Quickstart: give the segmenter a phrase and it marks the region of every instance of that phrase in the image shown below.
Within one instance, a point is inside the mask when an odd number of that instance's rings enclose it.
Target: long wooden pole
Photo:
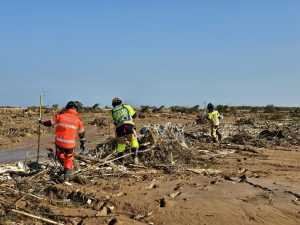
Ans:
[[[40,154],[40,150],[41,136],[41,125],[39,122],[38,133],[38,141],[37,156],[37,163],[39,163]],[[40,95],[40,99],[39,114],[39,119],[42,120],[42,111],[43,97],[44,96]]]
[[[27,213],[23,211],[12,209],[12,213],[13,211],[14,213],[29,217],[35,219],[45,222],[49,224],[58,225],[63,225],[62,223],[58,223],[58,222],[48,219],[44,218],[31,214]]]

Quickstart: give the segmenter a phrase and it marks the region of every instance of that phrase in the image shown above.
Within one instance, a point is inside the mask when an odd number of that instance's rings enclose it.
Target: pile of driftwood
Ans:
[[[83,170],[79,170],[82,176],[74,175],[70,183],[66,183],[58,190],[60,181],[58,179],[61,174],[61,167],[49,160],[47,160],[39,164],[30,162],[28,163],[19,162],[15,164],[0,165],[0,178],[2,178],[0,185],[0,224],[21,224],[18,222],[22,221],[22,224],[72,224],[71,221],[77,222],[74,224],[79,224],[81,220],[91,217],[99,218],[102,217],[106,219],[108,225],[110,220],[114,218],[113,207],[108,200],[96,200],[87,194],[77,191],[72,191],[67,187],[76,186],[75,183],[82,184],[92,181],[87,179],[86,175]],[[76,209],[76,204],[82,204],[81,210]],[[98,171],[91,171],[96,175]]]
[[[76,154],[76,170],[71,181],[66,183],[62,187],[60,178],[62,174],[62,167],[55,158],[53,152],[49,151],[49,158],[40,164],[30,163],[18,163],[15,165],[3,165],[0,169],[0,179],[2,182],[0,185],[0,224],[16,221],[23,221],[27,219],[30,221],[39,221],[46,224],[66,224],[73,220],[75,224],[79,224],[84,218],[93,217],[102,217],[107,219],[107,225],[114,219],[115,213],[113,204],[107,199],[99,199],[94,196],[88,194],[80,191],[76,188],[76,184],[85,185],[95,185],[102,178],[108,179],[112,177],[129,177],[141,180],[144,175],[151,175],[160,173],[161,169],[165,172],[174,172],[185,171],[202,174],[214,174],[219,172],[210,169],[196,168],[201,166],[200,160],[206,160],[211,161],[213,157],[217,157],[235,152],[228,149],[223,151],[218,147],[207,150],[207,146],[188,146],[184,129],[184,127],[168,123],[164,126],[158,125],[150,125],[143,128],[140,133],[139,138],[141,145],[139,156],[141,164],[135,165],[130,163],[133,153],[129,150],[121,157],[117,157],[114,149],[115,141],[110,139],[84,154]],[[74,206],[74,204],[84,205],[84,211],[78,211]],[[68,210],[62,211],[64,207]],[[33,223],[23,223],[26,224],[35,224]],[[119,161],[123,158],[123,162]]]
[[[160,125],[152,124],[144,127],[140,130],[139,137],[140,146],[139,157],[141,161],[144,165],[151,165],[164,163],[173,165],[177,162],[185,159],[184,155],[192,155],[192,150],[187,144],[185,138],[184,127],[175,124],[167,123],[166,125]],[[91,149],[84,155],[90,159],[99,160],[104,163],[111,160],[119,160],[115,159],[116,153],[114,150],[116,146],[116,140],[111,138],[100,144],[94,149]],[[128,153],[122,157],[126,162],[127,158],[130,162],[131,158],[131,153],[130,148],[126,151]],[[105,159],[104,162],[101,160]]]

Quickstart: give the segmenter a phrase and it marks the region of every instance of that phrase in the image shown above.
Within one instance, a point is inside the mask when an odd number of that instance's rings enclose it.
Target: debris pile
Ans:
[[[106,118],[102,117],[100,118],[95,118],[93,121],[89,122],[89,124],[97,127],[101,128],[109,126],[110,121]]]
[[[211,142],[211,138],[209,130],[209,128],[205,126],[200,126],[202,127],[193,127],[190,129],[186,130],[184,134],[185,134],[186,140],[188,143],[188,144],[192,146],[198,144],[199,142],[204,143],[209,143]]]
[[[239,118],[236,122],[237,125],[250,125],[254,126],[255,124],[255,120],[253,118],[245,117],[247,118],[241,117],[243,118]]]
[[[224,141],[227,143],[232,143],[242,145],[250,144],[249,143],[254,141],[255,138],[249,134],[246,130],[243,130],[241,131],[240,132],[236,134],[231,137],[226,138]]]
[[[248,121],[238,122],[238,126],[231,125],[226,127],[226,133],[224,143],[231,143],[245,145],[250,145],[258,147],[283,146],[287,147],[293,145],[300,145],[300,124],[288,122],[284,123],[272,123],[268,122],[262,123]]]
[[[96,148],[92,149],[89,150],[87,154],[89,157],[93,157],[98,159],[102,159],[105,158],[110,155],[115,153],[114,150],[116,147],[117,142],[116,141],[114,138],[108,138],[103,142],[97,145]]]
[[[201,112],[197,115],[196,124],[200,124],[199,125],[207,123],[207,119],[206,115],[204,111]]]
[[[141,111],[160,112],[153,120],[147,119],[150,123],[159,123],[156,118],[171,118],[173,122],[161,125],[157,124],[151,124],[141,128],[138,136],[141,147],[139,156],[141,164],[132,165],[132,154],[129,148],[124,155],[123,162],[120,162],[115,151],[116,141],[105,134],[107,139],[95,147],[87,149],[85,153],[75,155],[76,160],[75,173],[69,183],[61,184],[62,167],[56,160],[52,150],[51,159],[37,165],[33,163],[21,163],[0,166],[0,224],[122,224],[123,217],[129,222],[124,224],[134,224],[139,221],[143,224],[153,224],[151,216],[155,211],[149,211],[148,203],[141,207],[139,202],[143,201],[138,197],[134,206],[129,190],[133,193],[140,188],[148,195],[144,199],[153,199],[155,207],[168,208],[177,199],[186,199],[185,191],[192,186],[203,191],[209,183],[213,185],[223,179],[232,182],[232,178],[228,174],[235,174],[238,167],[238,173],[244,176],[244,173],[257,173],[257,164],[253,163],[252,157],[260,157],[264,159],[263,152],[256,147],[292,145],[300,146],[300,127],[299,122],[292,121],[270,124],[247,115],[242,118],[234,118],[221,124],[221,129],[224,139],[221,144],[210,144],[210,126],[206,121],[204,113],[199,112],[198,107],[188,108],[173,108],[173,114],[163,107],[158,108],[146,107]],[[27,133],[36,134],[36,120],[32,117],[30,122],[26,122],[21,114],[17,116],[0,114],[0,144],[4,142],[2,137],[16,138]],[[167,186],[173,189],[166,194],[159,192],[159,196],[153,197],[152,189],[165,189],[157,179],[167,172],[176,172],[173,179],[169,179],[172,185]],[[111,122],[105,114],[95,119],[86,117],[86,123],[101,128],[107,128]],[[202,180],[195,182],[189,178],[191,174],[200,174],[213,179],[203,179],[205,184],[202,188]],[[182,113],[186,112],[193,113],[185,125],[176,125],[183,122]],[[145,190],[134,185],[146,181]],[[185,180],[182,184],[178,182],[178,174],[182,175]],[[121,189],[126,181],[129,187],[135,186],[133,189]],[[183,188],[183,184],[187,179],[189,188]],[[196,118],[196,113],[200,113],[197,119],[198,124],[192,123]],[[141,121],[137,120],[137,126],[141,127]],[[251,166],[255,164],[251,170],[243,165]],[[229,154],[228,161],[223,160]],[[35,118],[38,114],[32,114]],[[294,170],[294,164],[290,168]],[[150,187],[147,182],[151,182]],[[92,146],[90,142],[88,147]]]
[[[78,224],[86,218],[103,218],[103,224],[109,224],[105,221],[114,218],[114,213],[115,205],[107,198],[101,198],[93,193],[83,192],[78,190],[72,186],[67,187],[59,184],[58,180],[53,176],[58,176],[59,167],[51,162],[47,161],[37,165],[40,167],[33,167],[34,163],[24,163],[20,162],[15,165],[5,165],[0,167],[0,177],[2,182],[7,177],[5,181],[0,184],[0,224],[17,224],[12,221],[22,221],[22,224],[73,224],[74,220],[79,220],[74,224]],[[73,182],[79,182],[79,177],[74,176]]]
[[[281,139],[285,137],[283,134],[282,130],[271,131],[269,130],[263,130],[263,131],[259,133],[258,138],[262,139],[273,140],[276,138]]]
[[[26,164],[25,164],[22,162],[18,162],[17,164],[13,165],[10,164],[6,165],[1,165],[0,168],[0,181],[5,181],[13,179],[12,176],[14,174],[19,174],[25,175],[30,173],[29,169]]]
[[[152,150],[142,155],[142,161],[147,165],[152,165],[162,163],[167,163],[172,165],[184,163],[190,163],[191,158],[193,154],[192,149],[187,145],[183,126],[177,125],[170,123],[163,125],[158,125],[154,124],[143,127],[140,132],[141,134],[140,140],[142,144],[143,148],[147,149],[151,148]]]
[[[164,125],[152,124],[141,128],[139,137],[140,147],[140,154],[141,162],[145,165],[149,165],[153,166],[159,164],[166,163],[164,164],[174,165],[177,163],[189,163],[193,155],[192,148],[188,146],[184,130],[184,126],[168,123]],[[106,141],[98,145],[97,145],[95,149],[91,149],[86,155],[90,157],[101,159],[111,157],[115,154],[114,150],[116,145],[116,139],[107,139]]]

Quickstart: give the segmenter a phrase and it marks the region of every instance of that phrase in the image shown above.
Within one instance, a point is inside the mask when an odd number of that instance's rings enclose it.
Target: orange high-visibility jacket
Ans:
[[[68,109],[68,110],[61,114],[56,115],[52,121],[51,122],[55,127],[55,142],[59,147],[67,149],[74,149],[76,146],[76,139],[78,138],[78,134],[80,134],[84,132],[84,128],[83,124],[81,120],[78,116],[78,112],[77,111],[72,109]]]

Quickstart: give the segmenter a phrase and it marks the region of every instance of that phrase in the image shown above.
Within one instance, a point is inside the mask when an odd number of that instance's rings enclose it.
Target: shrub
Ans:
[[[52,109],[57,110],[59,107],[59,105],[57,104],[53,104],[52,107]]]
[[[145,106],[146,105],[142,106],[141,107],[140,112],[143,113],[147,113],[151,112],[151,107],[147,105]]]
[[[96,110],[94,109],[99,109],[100,108],[100,104],[97,103],[93,105],[92,108],[92,109]]]
[[[275,106],[271,104],[266,106],[265,105],[264,112],[267,113],[274,113],[276,110]]]
[[[175,106],[170,107],[171,111],[174,112],[189,113],[199,112],[199,105],[196,105],[192,107]]]
[[[225,113],[229,111],[229,106],[227,105],[217,105],[216,109],[221,113]]]
[[[160,106],[159,108],[155,107],[153,108],[152,112],[155,113],[161,112],[165,107],[164,105]]]

